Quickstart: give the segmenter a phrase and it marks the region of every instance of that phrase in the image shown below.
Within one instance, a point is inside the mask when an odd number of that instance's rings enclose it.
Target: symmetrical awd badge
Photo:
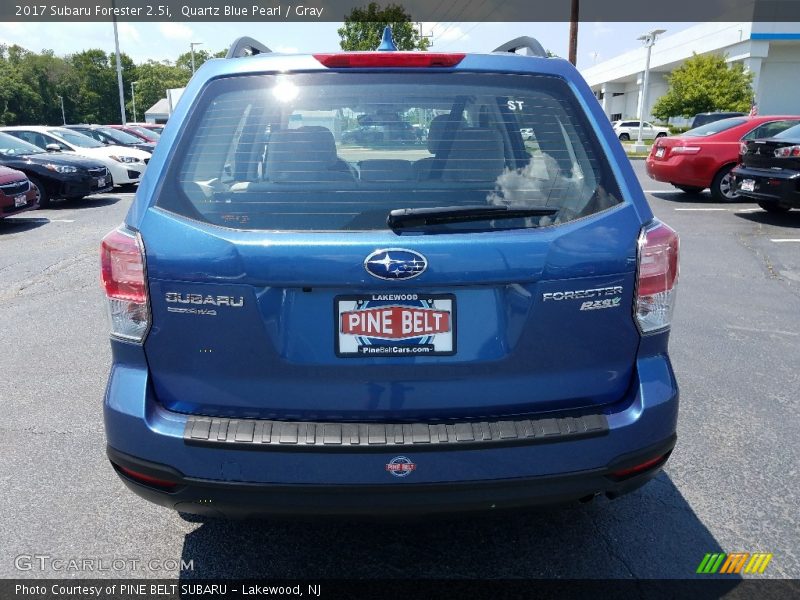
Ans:
[[[414,278],[423,273],[427,267],[427,260],[423,255],[411,250],[399,248],[389,248],[374,251],[364,260],[364,268],[371,275],[382,280],[402,280]]]

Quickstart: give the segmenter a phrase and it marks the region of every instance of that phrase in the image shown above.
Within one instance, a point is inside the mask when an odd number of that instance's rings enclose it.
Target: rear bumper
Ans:
[[[733,183],[740,195],[764,203],[769,203],[796,208],[800,208],[800,172],[791,170],[772,170],[768,171],[743,167],[739,166],[732,171]],[[741,191],[741,185],[744,179],[752,179],[755,183],[755,191]]]
[[[645,160],[646,171],[649,177],[657,181],[683,186],[705,188],[710,186],[714,171],[706,173],[697,163],[694,156],[676,155],[664,160],[658,160],[650,156]]]
[[[146,500],[184,512],[241,517],[269,514],[321,515],[328,514],[434,513],[560,503],[601,494],[616,496],[637,488],[658,472],[675,442],[679,392],[668,357],[661,352],[639,359],[629,394],[615,404],[599,408],[605,422],[601,432],[585,428],[585,435],[568,435],[561,426],[562,435],[544,439],[537,435],[461,445],[451,443],[415,445],[414,437],[401,440],[400,445],[369,445],[369,437],[345,449],[319,446],[319,429],[314,443],[284,445],[264,442],[265,422],[237,428],[216,426],[200,444],[188,438],[196,431],[188,415],[165,410],[153,396],[142,347],[114,341],[114,362],[106,393],[104,408],[109,457],[127,486]],[[388,465],[401,456],[414,463],[414,469],[404,477],[396,477]],[[640,473],[620,480],[611,473],[662,457]],[[124,469],[170,483],[170,490],[135,481]],[[658,346],[663,342],[643,339],[643,346]]]
[[[654,477],[665,463],[675,444],[674,435],[663,442],[620,458],[605,468],[558,475],[509,479],[398,485],[380,484],[343,485],[339,484],[313,485],[295,485],[221,481],[184,477],[168,467],[132,457],[107,447],[108,456],[126,486],[142,498],[165,507],[192,514],[226,518],[249,518],[261,516],[289,516],[308,517],[331,516],[386,516],[439,514],[476,511],[489,511],[568,503],[580,500],[586,501],[601,493],[613,498],[635,490]],[[174,488],[166,491],[136,481],[122,472],[121,468],[176,482]],[[654,456],[660,460],[639,474],[623,478],[614,477],[613,472],[650,461]]]

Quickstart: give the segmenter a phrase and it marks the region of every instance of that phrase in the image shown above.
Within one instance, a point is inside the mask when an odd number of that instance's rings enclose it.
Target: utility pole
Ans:
[[[57,95],[60,101],[62,116],[62,121],[65,126],[66,124],[65,114],[63,96],[59,95]]]
[[[571,0],[570,25],[568,59],[575,66],[577,62],[577,41],[578,33],[579,11],[579,0]]]
[[[192,42],[190,43],[191,55],[191,63],[192,73],[194,76],[195,70],[195,56],[194,47],[197,45],[202,45],[202,42]]]
[[[122,126],[126,124],[126,118],[124,98],[121,58],[119,47],[118,30],[116,16],[113,16],[113,26],[116,57],[116,65],[118,86],[120,107],[121,122]],[[112,0],[112,7],[116,13],[115,1]]]

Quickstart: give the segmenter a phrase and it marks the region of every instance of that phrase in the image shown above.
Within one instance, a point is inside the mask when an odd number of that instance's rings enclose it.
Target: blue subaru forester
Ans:
[[[397,52],[387,37],[380,51],[284,56],[244,37],[232,47],[227,59],[207,61],[190,82],[160,140],[125,223],[102,241],[102,276],[111,318],[113,361],[104,402],[108,457],[125,484],[141,497],[181,512],[215,516],[447,513],[614,497],[635,489],[659,472],[675,445],[679,391],[667,353],[678,271],[678,238],[674,231],[654,218],[628,160],[598,102],[577,71],[565,60],[545,57],[537,41],[521,37],[489,54]]]

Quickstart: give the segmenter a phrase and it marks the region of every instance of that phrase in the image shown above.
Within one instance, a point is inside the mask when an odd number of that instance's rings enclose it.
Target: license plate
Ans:
[[[96,180],[98,188],[102,188],[105,187],[106,183],[106,178],[102,177],[101,178],[97,178]]]
[[[453,355],[456,351],[456,302],[453,294],[432,294],[409,292],[338,296],[334,299],[335,317],[335,350],[338,357],[412,357]]]
[[[656,149],[655,156],[657,158],[662,158],[665,154],[665,149],[664,147],[660,147]]]
[[[26,195],[22,194],[23,195],[19,195],[15,196],[14,203],[15,208],[23,207],[27,205],[27,200]]]
[[[743,179],[741,185],[741,190],[747,192],[753,192],[755,189],[755,180],[751,179]]]

